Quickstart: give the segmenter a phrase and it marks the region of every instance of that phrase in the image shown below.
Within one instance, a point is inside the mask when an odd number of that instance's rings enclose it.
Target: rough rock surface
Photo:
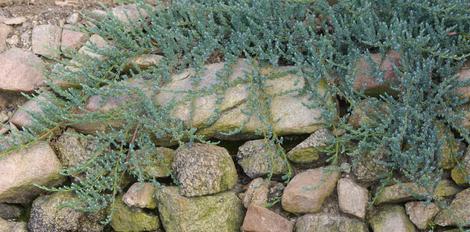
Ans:
[[[294,224],[288,220],[266,208],[254,205],[251,205],[248,209],[246,214],[244,220],[242,227],[242,231],[251,232],[289,232],[293,231]]]
[[[325,167],[314,169],[310,169],[296,175],[289,183],[285,189],[282,198],[282,208],[287,211],[293,213],[314,213],[320,210],[324,201],[333,191],[336,186],[336,183],[339,178],[340,174],[337,168],[331,166],[329,167]]]
[[[173,167],[177,181],[180,185],[180,193],[185,196],[201,196],[220,192],[232,189],[237,182],[238,178],[235,166],[231,157],[227,150],[225,148],[213,145],[207,144],[193,143],[195,144],[180,146],[176,151],[175,159],[173,163]]]
[[[451,170],[451,176],[455,183],[461,185],[466,185],[470,184],[470,150],[468,146],[463,160]]]
[[[6,41],[8,37],[9,34],[11,33],[12,29],[11,27],[2,23],[0,23],[0,53],[6,50]]]
[[[369,221],[374,232],[391,232],[389,231],[398,232],[412,232],[416,231],[416,230],[413,224],[409,219],[405,212],[405,210],[402,206],[396,205],[387,205],[379,208],[378,211],[371,214],[372,215]]]
[[[238,164],[242,167],[244,172],[250,177],[253,178],[266,175],[272,172],[273,175],[281,175],[287,173],[287,162],[277,153],[275,148],[271,147],[263,138],[259,140],[254,140],[248,141],[241,146],[239,148],[237,155],[238,160]]]
[[[62,32],[61,40],[61,44],[60,48],[62,52],[66,55],[70,55],[72,52],[76,52],[77,51],[85,44],[88,39],[88,35],[82,32],[77,31],[70,29],[64,28]]]
[[[339,206],[342,212],[353,215],[362,219],[365,218],[368,201],[368,190],[354,182],[352,179],[347,178],[343,178],[338,181],[337,188]]]
[[[267,204],[268,200],[269,192],[269,188],[270,184],[268,180],[264,180],[263,178],[256,178],[250,182],[246,191],[243,195],[242,202],[243,200],[243,204],[247,209],[251,204],[264,207]]]
[[[32,33],[32,49],[34,53],[40,55],[51,58],[59,58],[60,54],[60,49],[62,29],[58,26],[48,24],[46,25],[39,25],[34,27]]]
[[[150,213],[145,212],[141,209],[128,207],[121,199],[121,197],[118,197],[115,203],[115,209],[110,223],[113,229],[118,232],[139,231],[153,231],[157,230],[161,227],[159,219],[157,215]]]
[[[56,149],[58,158],[65,167],[73,167],[82,163],[92,157],[94,148],[95,148],[96,144],[95,142],[91,141],[91,139],[79,134],[72,129],[68,129],[51,145]]]
[[[127,206],[131,207],[144,208],[155,209],[157,204],[154,196],[155,192],[155,186],[151,183],[141,183],[137,182],[132,185],[123,196],[123,201]]]
[[[20,217],[22,213],[22,211],[21,207],[15,205],[7,204],[0,203],[0,218],[6,219],[7,220],[11,220],[16,219]]]
[[[384,158],[387,153],[384,149],[378,149],[365,154],[357,160],[357,162],[352,164],[352,173],[356,176],[358,181],[369,184],[379,180],[379,179],[383,177],[384,173],[387,171],[385,167],[378,162]]]
[[[225,192],[207,196],[195,197],[188,198],[180,195],[176,187],[164,187],[157,191],[157,199],[160,216],[165,231],[170,232],[176,232],[180,231],[191,232],[201,232],[199,231],[216,232],[220,231],[229,232],[238,232],[242,223],[243,217],[243,206],[241,202],[234,192]]]
[[[31,113],[42,115],[43,115],[43,110],[40,105],[46,103],[47,99],[47,92],[43,92],[43,93],[29,100],[18,109],[13,115],[10,120],[12,123],[19,127],[23,127],[25,128],[30,127],[33,123],[33,119],[31,115]]]
[[[406,213],[408,214],[410,219],[417,228],[423,230],[427,229],[430,224],[439,211],[439,207],[436,204],[417,201],[413,201],[415,202],[409,202],[405,204]]]
[[[470,188],[467,188],[456,195],[454,199],[451,203],[449,207],[439,212],[435,219],[435,223],[441,226],[470,226]]]
[[[109,42],[100,36],[96,34],[93,34],[88,40],[82,48],[80,48],[78,52],[81,54],[95,59],[102,60],[104,59],[104,56],[100,54],[95,53],[94,50],[95,47],[99,49],[104,49],[110,46]]]
[[[67,207],[62,207],[65,202],[75,199],[71,193],[55,193],[51,195],[46,195],[39,197],[33,202],[30,220],[28,224],[28,229],[32,232],[70,232],[75,231],[94,232],[98,232],[102,231],[104,227],[99,221],[104,219],[104,214],[89,215]]]
[[[144,176],[148,178],[156,178],[167,177],[171,175],[172,170],[172,166],[174,159],[175,155],[175,151],[169,148],[161,147],[157,147],[156,152],[149,157],[147,157],[141,162],[139,162]],[[132,166],[131,169],[135,169]]]
[[[15,203],[27,203],[31,201],[43,191],[36,187],[33,184],[49,186],[54,186],[64,182],[64,177],[59,174],[62,167],[54,152],[47,142],[39,142],[25,149],[12,153],[0,158],[0,202]]]
[[[298,232],[368,232],[367,225],[363,222],[357,219],[354,219],[339,215],[335,214],[327,213],[318,213],[314,214],[307,214],[298,218],[295,225],[295,231]]]
[[[28,232],[27,229],[26,223],[22,222],[10,222],[0,218],[0,231],[9,232]]]
[[[312,134],[310,136],[287,153],[287,158],[291,161],[297,163],[309,163],[317,160],[320,158],[321,148],[327,145],[327,143],[332,141],[334,138],[331,132],[327,129],[322,128],[316,131]]]
[[[33,53],[16,48],[12,48],[0,54],[0,90],[17,91],[23,91],[30,92],[43,85],[44,81],[43,70],[44,72],[44,65],[41,59],[34,55]]]

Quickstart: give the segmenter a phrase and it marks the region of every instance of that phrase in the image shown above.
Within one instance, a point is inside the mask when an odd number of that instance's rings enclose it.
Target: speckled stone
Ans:
[[[287,161],[282,158],[276,151],[275,148],[271,147],[263,138],[259,140],[248,141],[241,146],[239,148],[237,155],[238,160],[238,164],[242,167],[244,171],[249,177],[254,178],[266,175],[272,172],[273,175],[281,175],[287,173]]]
[[[321,152],[320,149],[326,146],[328,142],[331,142],[334,138],[332,134],[328,129],[323,128],[318,130],[312,134],[310,136],[287,153],[287,158],[291,161],[297,163],[309,163],[318,160],[320,157]]]
[[[232,189],[236,183],[238,178],[235,166],[231,157],[226,149],[215,145],[195,143],[193,144],[180,146],[176,151],[175,159],[173,163],[173,169],[177,180],[179,184],[181,194],[188,197],[212,194]]]

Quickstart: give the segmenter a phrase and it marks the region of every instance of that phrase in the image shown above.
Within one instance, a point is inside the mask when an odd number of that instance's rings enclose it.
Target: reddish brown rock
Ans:
[[[34,90],[44,84],[44,75],[43,77],[44,65],[42,60],[30,52],[25,51],[18,48],[11,48],[0,55],[0,90],[17,91],[22,91],[29,92]]]
[[[269,186],[270,184],[268,180],[264,180],[263,178],[256,178],[250,182],[246,191],[242,199],[243,203],[246,209],[247,208],[253,204],[264,207],[267,203],[268,202],[269,190]]]
[[[282,197],[282,206],[284,210],[293,213],[315,213],[319,211],[326,198],[332,194],[340,175],[340,173],[337,168],[329,166],[331,167],[325,167],[308,170],[296,175],[287,186]]]
[[[41,104],[45,104],[47,100],[46,94],[45,93],[41,95],[40,95],[30,100],[29,100],[18,109],[13,115],[10,120],[12,123],[19,127],[29,127],[33,124],[31,113],[36,113],[41,114],[43,111],[40,106]]]
[[[383,57],[380,53],[376,53],[370,54],[370,59],[366,57],[361,58],[356,65],[356,74],[354,82],[354,91],[363,91],[367,94],[376,95],[388,90],[390,90],[391,85],[397,82],[397,78],[392,67],[400,65],[400,54],[395,51],[390,51]],[[377,68],[383,73],[383,81],[379,81],[379,78],[374,76],[374,69],[376,68],[371,65],[370,61],[378,66]]]
[[[254,205],[251,205],[248,209],[247,213],[246,213],[242,227],[242,231],[247,232],[288,232],[293,231],[294,224],[288,220],[266,208]]]
[[[76,31],[69,29],[65,29],[62,31],[61,44],[61,51],[66,55],[71,53],[72,52],[77,51],[85,44],[88,39],[88,35],[82,32]]]
[[[60,51],[61,33],[62,29],[57,26],[48,24],[46,25],[39,25],[34,27],[32,33],[32,49],[34,53],[51,58],[56,58],[60,57]]]
[[[350,214],[358,217],[364,219],[366,214],[366,210],[368,202],[368,190],[357,184],[352,180],[348,178],[343,178],[338,181],[337,188],[339,206],[342,212]]]

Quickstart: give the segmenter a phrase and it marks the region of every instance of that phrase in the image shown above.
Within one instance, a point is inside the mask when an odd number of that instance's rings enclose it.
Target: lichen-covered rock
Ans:
[[[268,180],[264,180],[263,178],[256,178],[250,182],[245,193],[243,195],[242,202],[243,200],[243,204],[247,209],[251,204],[255,205],[265,207],[268,201],[269,191],[270,184]]]
[[[235,193],[230,191],[207,196],[195,197],[188,198],[179,194],[177,187],[164,187],[161,189],[157,190],[157,197],[158,207],[163,226],[166,232],[178,232],[182,231],[189,232],[198,232],[202,231],[209,232],[238,232],[242,223],[243,217],[243,205]]]
[[[127,206],[131,207],[144,208],[155,209],[156,207],[156,202],[154,194],[155,194],[155,186],[151,183],[142,183],[138,182],[133,184],[123,196],[123,201]]]
[[[285,189],[282,196],[282,208],[287,211],[293,213],[315,213],[320,210],[324,201],[333,191],[339,178],[340,174],[339,170],[335,167],[329,166],[331,167],[325,167],[314,169],[310,169],[296,175],[289,183]]]
[[[454,167],[451,171],[451,176],[455,183],[459,185],[469,185],[470,183],[470,147],[468,147],[464,157],[462,161]]]
[[[101,213],[89,215],[67,207],[63,207],[64,203],[71,201],[75,198],[72,193],[65,192],[63,193],[55,193],[51,195],[46,195],[39,197],[33,202],[30,219],[28,223],[28,229],[32,232],[73,232],[77,231],[90,232],[98,232],[102,231],[104,227],[99,220],[103,220],[105,215]]]
[[[460,147],[459,143],[455,137],[452,131],[442,123],[437,123],[438,131],[438,136],[439,140],[443,142],[440,148],[439,155],[439,166],[444,169],[449,170],[453,168],[458,163],[456,162]]]
[[[272,173],[274,175],[281,175],[286,173],[288,168],[288,164],[286,160],[277,152],[275,147],[270,146],[264,139],[248,141],[238,148],[240,149],[237,154],[238,162],[247,176],[254,178]]]
[[[170,177],[172,170],[172,166],[174,159],[175,155],[175,151],[173,149],[162,147],[157,147],[155,153],[148,157],[144,157],[144,159],[139,161],[139,167],[142,171],[144,176],[147,178],[155,178]],[[131,169],[133,170],[137,167],[131,166]],[[139,158],[142,156],[138,155],[136,156]]]
[[[391,232],[389,231],[398,232],[412,232],[416,231],[416,230],[413,224],[409,219],[405,212],[405,210],[402,206],[396,205],[387,205],[381,207],[371,214],[369,221],[374,232]]]
[[[0,90],[15,91],[22,91],[31,92],[44,84],[44,78],[43,73],[45,70],[44,64],[41,59],[30,52],[22,50],[18,48],[12,48],[0,54]]]
[[[310,136],[287,153],[287,158],[291,161],[295,163],[310,163],[319,159],[321,153],[320,149],[326,146],[330,142],[334,139],[332,133],[327,129],[323,128],[318,130],[312,134]]]
[[[52,58],[60,58],[60,46],[62,30],[59,26],[48,24],[46,25],[38,25],[33,28],[32,33],[32,49],[34,53],[47,57]]]
[[[144,231],[155,231],[161,227],[159,219],[157,215],[150,213],[145,212],[139,208],[133,208],[126,205],[121,199],[123,197],[117,197],[115,203],[111,221],[110,223],[113,229],[118,232],[126,232],[131,231],[135,232]]]
[[[181,146],[177,149],[173,165],[173,169],[180,188],[180,193],[185,196],[199,196],[222,192],[233,188],[238,180],[238,176],[236,170],[235,165],[230,155],[226,149],[215,145],[195,143],[194,144]]]
[[[447,180],[441,180],[434,189],[427,190],[427,189],[414,183],[409,182],[407,183],[399,183],[389,186],[385,187],[379,191],[376,195],[374,203],[376,205],[384,203],[397,203],[404,202],[421,197],[426,197],[431,196],[437,198],[441,198],[451,196],[457,193],[460,190]]]
[[[266,208],[254,205],[251,205],[248,209],[246,214],[244,220],[242,227],[242,231],[251,232],[292,232],[294,224],[288,220]]]
[[[10,222],[0,218],[0,231],[5,232],[28,232],[27,229],[26,223],[24,222]]]
[[[417,228],[423,230],[427,229],[432,222],[434,217],[436,216],[439,211],[439,207],[436,204],[417,201],[413,201],[415,202],[409,202],[405,204],[406,213],[407,213],[411,221],[415,224]]]
[[[373,127],[379,124],[382,117],[387,117],[390,113],[388,105],[382,101],[374,98],[367,98],[367,99],[360,101],[353,110],[350,115],[348,119],[348,123],[357,129],[361,126]]]
[[[386,167],[379,162],[386,157],[388,152],[387,150],[380,148],[373,151],[366,153],[361,156],[356,158],[353,162],[352,169],[353,174],[356,176],[358,181],[365,183],[370,184],[382,178],[386,175],[387,171]]]
[[[439,212],[434,221],[437,224],[441,226],[470,226],[470,187],[457,194],[451,203],[449,207],[444,209]]]
[[[22,208],[16,205],[15,205],[0,203],[0,218],[2,218],[8,220],[18,219],[21,215],[22,213]]]
[[[358,217],[364,219],[366,212],[368,201],[368,190],[354,182],[352,179],[347,178],[343,178],[338,181],[337,188],[339,206],[342,212],[350,214]]]
[[[61,162],[65,167],[73,167],[78,165],[84,162],[93,156],[93,151],[97,144],[85,136],[79,134],[72,129],[68,129],[51,145],[58,151],[57,155]]]
[[[358,219],[354,219],[339,215],[335,214],[327,213],[318,213],[314,214],[307,214],[298,218],[295,225],[295,231],[298,232],[368,232],[368,228],[366,224]]]
[[[31,146],[22,150],[8,154],[0,158],[0,202],[13,203],[26,203],[30,202],[43,191],[34,185],[55,186],[62,183],[65,179],[65,178],[59,174],[62,167],[54,152],[47,142],[39,142]]]

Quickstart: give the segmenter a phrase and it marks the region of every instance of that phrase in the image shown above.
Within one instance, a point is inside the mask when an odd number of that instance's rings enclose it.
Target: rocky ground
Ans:
[[[220,145],[196,144],[173,148],[159,147],[161,157],[145,167],[145,174],[157,178],[168,178],[172,172],[178,185],[156,186],[151,183],[130,183],[125,193],[118,197],[112,220],[108,226],[100,224],[106,213],[86,214],[60,206],[75,196],[70,193],[46,193],[34,185],[56,186],[68,181],[58,173],[62,168],[74,166],[87,159],[93,144],[79,134],[100,128],[79,125],[68,129],[51,143],[41,142],[0,158],[0,231],[62,232],[66,231],[193,231],[300,232],[329,231],[352,232],[397,232],[428,231],[435,227],[439,231],[457,231],[456,225],[470,226],[470,191],[464,177],[470,173],[470,148],[465,154],[463,170],[451,162],[443,164],[450,173],[447,178],[441,181],[434,193],[435,197],[450,202],[449,207],[443,208],[435,202],[420,201],[420,195],[426,192],[414,183],[393,184],[376,192],[376,181],[384,171],[381,166],[367,160],[357,165],[344,157],[337,166],[326,165],[325,157],[318,151],[338,132],[319,127],[318,111],[310,109],[289,96],[275,99],[282,108],[273,104],[272,114],[279,119],[275,127],[278,133],[285,135],[292,145],[284,148],[294,173],[293,179],[285,184],[279,176],[287,172],[288,164],[261,140],[248,140],[244,138],[229,138],[238,141]],[[40,111],[37,106],[38,98],[29,101],[21,95],[43,87],[44,78],[42,70],[65,56],[60,54],[72,49],[87,52],[83,47],[88,41],[106,47],[106,41],[96,35],[88,35],[74,30],[74,25],[86,23],[77,12],[100,9],[95,3],[82,1],[31,1],[21,4],[0,0],[0,63],[0,137],[15,128],[28,127],[32,122],[25,110]],[[236,114],[237,104],[236,100],[226,106],[225,118],[202,133],[219,138],[218,129],[234,124],[233,119],[240,120],[241,114]],[[357,83],[368,83],[356,87],[370,89],[379,88],[367,72],[367,64],[358,62],[363,71],[358,74]],[[299,88],[302,82],[293,82],[291,77],[272,84],[271,91]],[[357,109],[348,121],[353,127],[363,120],[369,120],[367,109]],[[193,125],[204,122],[214,109],[206,104],[195,113],[198,117]],[[392,72],[391,63],[398,63],[399,57],[391,51],[381,65],[385,72]],[[148,56],[139,64],[152,65],[158,62],[159,56]],[[241,102],[246,98],[243,92],[234,91],[230,97]],[[133,6],[114,8],[115,15],[125,10],[131,15]],[[159,94],[155,98],[157,102],[163,103],[173,96]],[[94,105],[94,100],[90,99],[88,108],[97,110],[108,105]],[[208,65],[209,74],[221,68],[221,64]],[[247,125],[246,134],[256,130],[256,122]],[[185,86],[184,80],[176,79],[170,86]],[[470,78],[468,70],[464,69],[460,72],[461,78]],[[241,59],[236,69],[242,70],[248,68]],[[175,112],[175,116],[185,120],[185,111]],[[275,178],[268,180],[268,174],[273,174]],[[289,136],[301,133],[305,136]]]

